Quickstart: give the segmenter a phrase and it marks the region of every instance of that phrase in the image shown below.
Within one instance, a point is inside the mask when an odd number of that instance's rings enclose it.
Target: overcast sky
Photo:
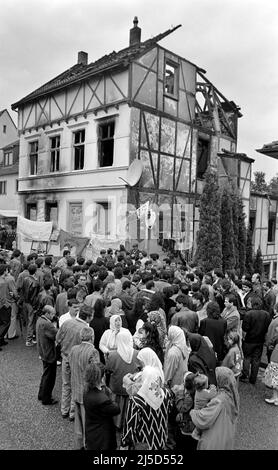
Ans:
[[[101,56],[128,46],[129,34],[134,16],[138,16],[142,33],[141,40],[145,40],[160,33],[175,25],[182,24],[181,28],[160,42],[162,46],[175,52],[206,70],[206,75],[225,97],[240,106],[243,116],[239,121],[238,152],[245,153],[256,160],[252,170],[266,171],[268,181],[278,170],[278,161],[259,154],[254,150],[278,138],[278,0],[272,0],[4,0],[0,0],[0,110],[7,107],[15,121],[18,117],[10,108],[12,104],[76,63],[78,50],[88,51],[90,63]]]

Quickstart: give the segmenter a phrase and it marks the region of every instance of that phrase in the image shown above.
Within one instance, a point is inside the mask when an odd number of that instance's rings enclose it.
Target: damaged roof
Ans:
[[[272,143],[266,144],[260,149],[256,149],[256,151],[265,155],[273,158],[278,159],[278,141],[273,141]]]
[[[118,52],[113,51],[111,54],[105,55],[96,61],[89,64],[76,64],[45,84],[12,105],[12,110],[17,109],[19,105],[32,100],[46,94],[50,93],[67,85],[75,83],[92,76],[108,71],[117,67],[124,67],[141,55],[149,51],[155,46],[157,42],[161,40],[182,26],[178,25],[143,42],[137,43],[123,49]]]

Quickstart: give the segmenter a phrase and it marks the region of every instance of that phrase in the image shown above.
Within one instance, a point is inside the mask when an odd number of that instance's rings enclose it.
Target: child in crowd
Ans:
[[[228,351],[222,362],[221,366],[224,366],[232,370],[237,381],[237,385],[239,382],[239,377],[241,373],[242,369],[243,361],[243,355],[242,350],[240,344],[241,339],[239,334],[234,331],[230,331],[226,338],[226,346],[228,349]]]
[[[274,336],[269,345],[269,349],[272,349],[272,353],[270,358],[270,362],[267,367],[265,371],[264,381],[266,386],[273,389],[273,394],[271,398],[265,398],[265,401],[270,404],[274,404],[274,405],[278,406],[278,327],[276,327]]]
[[[204,374],[197,373],[194,380],[195,390],[194,405],[194,409],[201,409],[205,407],[211,399],[215,398],[217,394],[217,390],[215,385],[208,386],[208,377]],[[199,441],[201,433],[196,427],[193,431],[192,436],[195,439]]]

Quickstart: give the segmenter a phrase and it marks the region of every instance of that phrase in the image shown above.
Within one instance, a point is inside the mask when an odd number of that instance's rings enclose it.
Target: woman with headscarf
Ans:
[[[158,369],[150,366],[146,366],[143,371],[142,376],[142,385],[136,395],[130,397],[127,410],[121,444],[122,448],[133,448],[136,450],[162,450],[165,448],[167,436],[167,428],[168,412],[170,401],[170,392],[162,386],[162,381]]]
[[[198,334],[188,333],[188,337],[191,349],[191,351],[188,360],[188,370],[194,373],[200,372],[208,376],[210,386],[212,384],[216,385],[215,369],[217,364],[216,356],[214,350],[210,348],[205,338]]]
[[[141,387],[142,383],[142,371],[147,366],[155,367],[158,371],[162,381],[162,384],[164,384],[164,374],[161,362],[155,352],[150,348],[147,347],[142,349],[138,353],[137,360],[139,367],[142,366],[142,370],[137,371],[134,375],[129,373],[124,376],[123,381],[123,386],[126,390],[129,395],[135,395]]]
[[[110,351],[118,349],[117,348],[117,336],[119,332],[123,330],[121,316],[119,315],[112,315],[110,319],[110,325],[109,329],[106,330],[101,337],[99,344],[99,348],[103,353],[105,357],[107,356]]]
[[[202,431],[200,439],[198,443],[197,450],[233,450],[237,419],[239,411],[239,396],[235,377],[232,371],[225,367],[216,367],[216,377],[218,393],[216,397],[211,400],[205,408],[198,410],[191,410],[190,415],[195,426]]]
[[[159,335],[160,342],[162,349],[165,349],[166,345],[167,337],[167,333],[166,322],[165,320],[158,310],[156,311],[152,311],[148,312],[147,317],[147,321],[154,324],[157,327]]]
[[[126,317],[124,312],[122,309],[122,303],[121,299],[117,298],[113,298],[111,301],[111,306],[107,309],[109,312],[109,316],[116,315],[121,315],[122,325],[124,328],[128,328],[128,325]]]
[[[165,383],[171,387],[171,388],[176,385],[181,385],[183,382],[185,372],[188,370],[188,366],[189,348],[188,348],[183,330],[177,326],[170,326],[168,330],[168,342],[165,354],[164,365]]]
[[[198,333],[203,336],[207,336],[210,340],[213,345],[214,350],[217,355],[218,364],[225,358],[225,336],[227,328],[227,321],[220,316],[220,310],[218,302],[209,302],[207,306],[207,318],[201,320]]]
[[[91,329],[92,328],[93,328],[95,336],[94,343],[95,348],[99,351],[100,355],[100,359],[102,363],[105,363],[104,358],[103,352],[100,350],[99,346],[100,340],[103,334],[109,327],[109,319],[105,317],[105,304],[103,300],[101,299],[97,299],[94,305],[94,314],[93,318],[90,322]]]
[[[106,370],[110,377],[109,386],[113,394],[115,402],[120,406],[121,412],[115,419],[115,424],[118,429],[122,429],[123,420],[126,410],[128,395],[123,386],[123,377],[128,373],[132,374],[138,370],[137,356],[138,352],[133,347],[133,341],[131,333],[126,329],[122,329],[117,336],[117,349],[109,353],[106,363]]]
[[[112,273],[113,274],[108,274],[104,282],[104,291],[102,295],[106,305],[108,307],[111,303],[112,298],[115,297],[116,293],[116,286],[114,280],[114,274]],[[107,314],[109,311],[109,309],[107,309]]]

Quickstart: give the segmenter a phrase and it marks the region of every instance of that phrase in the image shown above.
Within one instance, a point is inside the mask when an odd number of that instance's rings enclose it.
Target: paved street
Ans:
[[[68,450],[73,449],[73,423],[63,419],[60,413],[59,405],[49,406],[43,406],[37,399],[38,386],[41,374],[41,364],[35,347],[31,348],[26,348],[22,337],[9,343],[0,353],[0,449],[19,450]],[[256,386],[240,383],[240,391],[241,403],[240,416],[236,441],[236,449],[247,450],[278,450],[278,407],[266,404],[263,399],[271,394],[259,380]],[[56,386],[54,390],[54,396],[60,399],[61,381],[61,368],[58,367]]]

